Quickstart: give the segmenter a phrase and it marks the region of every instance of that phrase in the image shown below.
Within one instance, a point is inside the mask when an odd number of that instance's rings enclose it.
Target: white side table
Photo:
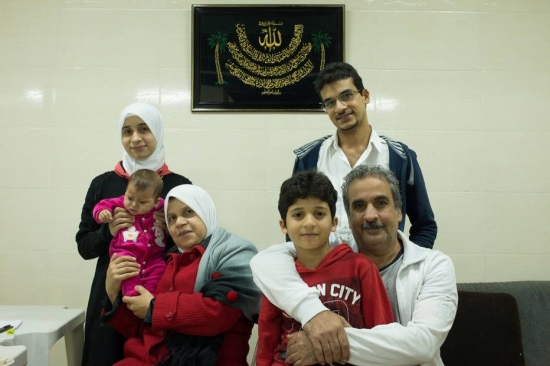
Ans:
[[[27,350],[25,346],[0,346],[0,359],[5,358],[10,358],[16,361],[10,366],[27,366]]]
[[[84,330],[85,312],[81,309],[68,309],[63,306],[42,306],[20,305],[0,305],[0,318],[5,320],[22,319],[23,323],[12,335],[0,333],[0,345],[7,346],[25,346],[27,350],[27,356],[28,366],[47,366],[49,362],[49,350],[60,338],[65,337],[66,350],[68,366],[81,366],[84,337]]]

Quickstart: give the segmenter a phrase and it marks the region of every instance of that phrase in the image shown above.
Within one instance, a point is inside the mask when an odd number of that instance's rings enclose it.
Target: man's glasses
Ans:
[[[357,90],[353,91],[346,91],[340,94],[337,98],[337,99],[331,99],[324,101],[326,102],[321,103],[321,106],[325,112],[326,111],[333,109],[336,105],[338,99],[339,101],[344,105],[353,98],[355,94],[361,92],[361,90]]]

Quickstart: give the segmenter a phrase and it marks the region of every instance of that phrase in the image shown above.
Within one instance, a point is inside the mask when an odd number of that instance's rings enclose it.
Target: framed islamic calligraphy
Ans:
[[[191,108],[193,112],[212,111],[224,112],[229,111],[241,112],[270,111],[278,112],[315,111],[322,112],[318,95],[314,91],[313,84],[317,74],[326,64],[337,61],[343,61],[344,47],[344,5],[193,5],[192,103]]]

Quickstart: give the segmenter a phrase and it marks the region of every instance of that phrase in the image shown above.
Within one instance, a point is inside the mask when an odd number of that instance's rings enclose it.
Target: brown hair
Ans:
[[[139,169],[132,174],[128,182],[128,185],[132,184],[137,191],[143,191],[152,190],[155,199],[159,198],[161,194],[163,187],[163,180],[155,171],[147,169]]]

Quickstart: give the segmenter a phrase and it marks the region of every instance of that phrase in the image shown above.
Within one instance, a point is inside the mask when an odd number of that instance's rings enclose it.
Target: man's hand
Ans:
[[[344,329],[344,325],[343,318],[327,310],[318,314],[309,321],[303,328],[307,335],[313,346],[315,355],[318,363],[325,364],[332,364],[336,362],[346,364],[350,357],[350,349],[348,339]]]
[[[129,213],[123,208],[118,207],[113,210],[113,216],[112,220],[108,222],[110,232],[112,236],[115,236],[118,231],[122,228],[128,228],[132,226],[134,221],[134,216]]]
[[[127,308],[135,314],[139,319],[144,319],[147,314],[151,301],[154,297],[150,292],[143,287],[138,285],[134,289],[140,294],[136,296],[124,296],[122,299],[123,302],[127,304]]]
[[[299,331],[299,332],[287,335],[289,340],[287,347],[287,357],[285,362],[294,366],[300,366],[313,365],[318,363],[317,360],[312,343],[308,338],[304,331]]]

